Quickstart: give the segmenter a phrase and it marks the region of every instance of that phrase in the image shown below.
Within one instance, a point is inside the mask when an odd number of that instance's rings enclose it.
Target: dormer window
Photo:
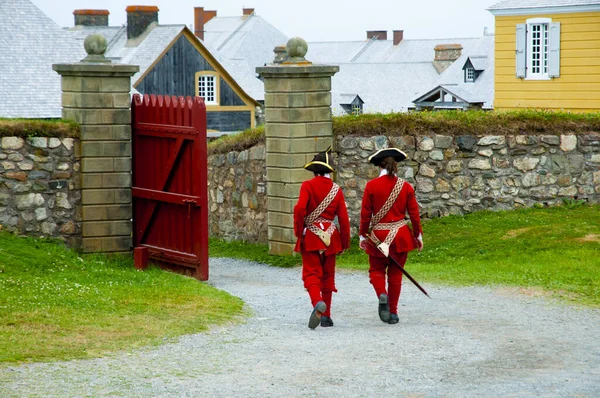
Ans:
[[[469,67],[465,69],[465,82],[474,82],[475,80],[475,69],[471,67]]]
[[[475,82],[479,76],[485,69],[487,65],[487,56],[470,56],[466,61],[463,67],[464,75],[464,82]]]

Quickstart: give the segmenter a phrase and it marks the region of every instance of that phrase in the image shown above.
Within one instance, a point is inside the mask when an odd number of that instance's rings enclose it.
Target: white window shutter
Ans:
[[[526,75],[526,24],[517,24],[516,29],[516,76],[519,78],[524,78]]]
[[[560,22],[549,23],[549,42],[548,65],[548,73],[549,77],[560,77]]]

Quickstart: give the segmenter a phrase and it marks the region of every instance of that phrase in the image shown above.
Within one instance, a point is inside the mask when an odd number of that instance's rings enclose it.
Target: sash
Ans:
[[[399,229],[405,225],[407,225],[407,221],[403,220],[392,223],[379,223],[389,211],[396,200],[403,187],[405,180],[398,178],[388,198],[380,210],[375,214],[371,220],[371,229],[370,236],[373,241],[377,244],[377,248],[387,257],[389,254],[389,247],[393,241]],[[377,238],[374,232],[376,230],[390,230],[383,243]]]
[[[335,183],[333,183],[331,190],[323,200],[304,220],[308,230],[309,230],[319,237],[324,244],[328,247],[330,243],[330,239],[336,227],[332,220],[329,220],[319,216],[324,212],[331,203],[339,191],[339,186]],[[328,229],[325,231],[313,224],[317,222],[327,222],[331,223]]]

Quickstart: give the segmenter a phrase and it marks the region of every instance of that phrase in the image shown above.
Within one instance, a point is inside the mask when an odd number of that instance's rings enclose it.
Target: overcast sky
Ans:
[[[488,27],[490,32],[494,31],[494,17],[485,9],[499,0],[333,0],[310,0],[298,1],[276,0],[158,0],[140,1],[118,0],[30,0],[62,27],[73,26],[73,9],[108,9],[110,13],[109,21],[110,25],[123,25],[126,20],[125,8],[129,5],[156,5],[159,9],[159,24],[180,24],[193,25],[193,7],[202,6],[207,10],[217,10],[219,16],[234,16],[241,15],[243,7],[255,9],[256,14],[261,16],[289,37],[299,36],[309,41],[356,40],[366,39],[366,30],[388,30],[388,39],[391,39],[391,30],[404,30],[404,39],[473,37],[482,35],[484,27]]]

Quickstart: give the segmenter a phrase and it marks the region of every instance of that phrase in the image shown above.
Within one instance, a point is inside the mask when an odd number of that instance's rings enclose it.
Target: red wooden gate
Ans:
[[[136,262],[147,256],[155,262],[166,268],[192,275],[201,280],[208,280],[208,243],[206,109],[202,98],[139,95],[135,94],[132,100],[132,154],[133,240]]]

